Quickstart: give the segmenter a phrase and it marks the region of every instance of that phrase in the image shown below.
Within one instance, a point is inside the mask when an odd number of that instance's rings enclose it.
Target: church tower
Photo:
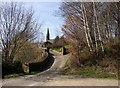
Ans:
[[[47,28],[46,40],[46,41],[50,40],[49,28]]]

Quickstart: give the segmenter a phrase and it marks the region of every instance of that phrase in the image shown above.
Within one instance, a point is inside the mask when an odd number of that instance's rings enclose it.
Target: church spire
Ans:
[[[47,28],[46,40],[46,41],[49,40],[50,40],[49,28]]]

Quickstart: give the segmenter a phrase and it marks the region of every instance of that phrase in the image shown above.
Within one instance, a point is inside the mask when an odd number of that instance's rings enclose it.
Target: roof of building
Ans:
[[[51,39],[46,41],[49,42],[53,44],[54,43],[54,39]]]

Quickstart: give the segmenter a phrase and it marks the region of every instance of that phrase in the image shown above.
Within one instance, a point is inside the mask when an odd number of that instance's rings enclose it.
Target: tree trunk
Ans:
[[[88,37],[86,25],[85,18],[85,14],[84,9],[82,3],[81,5],[83,18],[83,20],[84,26],[83,24],[84,28],[84,32],[86,37],[87,44],[89,48],[90,52],[92,52],[92,50]]]
[[[98,36],[102,50],[104,53],[104,50],[102,42],[101,36],[100,32],[99,27],[97,16],[95,7],[95,3],[93,1],[93,5],[94,13],[95,21],[98,33]],[[97,49],[98,45],[96,45],[97,50],[98,52],[98,47]],[[96,42],[97,42],[97,41],[96,40]]]
[[[86,26],[88,37],[91,45],[91,49],[93,52],[93,42],[90,34],[90,30],[88,24],[87,16],[85,15],[87,15],[86,10],[83,4],[83,10],[84,8],[85,16]]]

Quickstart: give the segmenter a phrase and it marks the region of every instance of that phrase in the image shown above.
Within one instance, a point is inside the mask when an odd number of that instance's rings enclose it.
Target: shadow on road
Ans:
[[[35,71],[40,71],[41,72],[46,70],[50,68],[54,62],[55,57],[54,59],[53,54],[49,53],[48,57],[42,62],[36,63],[31,63],[30,65],[30,69],[29,67],[30,71],[30,72]]]

